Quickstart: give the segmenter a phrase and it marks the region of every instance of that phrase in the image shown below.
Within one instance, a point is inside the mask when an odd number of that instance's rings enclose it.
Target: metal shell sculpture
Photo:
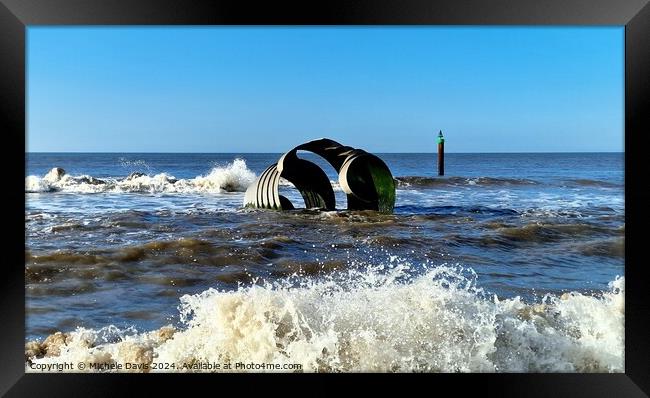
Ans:
[[[393,213],[395,198],[395,182],[387,165],[378,157],[362,150],[342,145],[335,141],[323,138],[302,144],[281,156],[277,163],[270,165],[245,192],[244,205],[248,207],[282,210],[294,209],[293,204],[285,197],[279,194],[279,185],[281,177],[293,184],[303,197],[306,208],[316,208],[334,211],[336,207],[334,191],[326,174],[317,164],[297,157],[297,151],[303,150],[315,153],[331,164],[338,174],[340,186],[347,196],[348,210],[373,210],[385,213]]]

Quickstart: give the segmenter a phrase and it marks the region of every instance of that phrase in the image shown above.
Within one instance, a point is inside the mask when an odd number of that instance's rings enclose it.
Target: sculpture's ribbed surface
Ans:
[[[297,157],[297,150],[310,151],[322,157],[330,163],[338,173],[340,185],[347,196],[348,210],[373,210],[392,214],[395,202],[395,184],[392,174],[384,162],[378,157],[362,150],[342,145],[330,139],[319,139],[299,145],[283,155],[276,164],[269,166],[246,191],[244,205],[249,207],[287,210],[295,208],[287,198],[279,195],[279,181],[281,177],[293,184],[303,197],[306,208],[315,208],[334,210],[336,206],[334,192],[325,172],[313,163]]]

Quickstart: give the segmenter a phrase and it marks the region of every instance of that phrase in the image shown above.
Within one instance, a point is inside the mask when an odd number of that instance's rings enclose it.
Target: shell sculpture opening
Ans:
[[[331,164],[338,174],[340,186],[347,195],[348,210],[372,210],[384,213],[393,213],[395,201],[395,182],[387,165],[378,157],[362,150],[342,145],[335,141],[323,138],[302,144],[281,156],[277,163],[270,165],[247,189],[244,199],[244,206],[280,210],[290,210],[295,208],[287,198],[279,194],[279,183],[281,177],[291,182],[301,194],[308,209],[315,208],[326,210],[336,210],[336,201],[332,186],[325,172],[316,164],[297,157],[297,151],[302,150],[315,153]]]

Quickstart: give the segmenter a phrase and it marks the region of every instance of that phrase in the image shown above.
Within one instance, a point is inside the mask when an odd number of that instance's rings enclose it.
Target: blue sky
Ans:
[[[283,152],[306,140],[327,137],[374,152],[435,152],[435,136],[441,128],[445,134],[447,152],[537,152],[624,151],[624,27],[95,27],[29,27],[28,32],[28,104],[27,151],[82,152]]]

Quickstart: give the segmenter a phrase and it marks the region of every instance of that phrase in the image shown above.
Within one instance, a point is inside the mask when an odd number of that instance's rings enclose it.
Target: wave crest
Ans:
[[[117,341],[103,342],[98,339],[100,332],[81,329],[66,335],[54,354],[48,357],[44,343],[30,342],[27,355],[31,364],[44,364],[65,361],[81,362],[124,363],[130,361],[174,363],[178,372],[185,365],[199,362],[301,364],[304,371],[463,372],[624,372],[624,278],[617,278],[606,292],[593,296],[576,293],[545,297],[541,304],[530,305],[517,298],[501,300],[487,295],[474,284],[476,279],[457,267],[439,266],[417,276],[409,276],[410,265],[393,257],[386,268],[350,269],[318,280],[301,279],[241,287],[235,291],[207,290],[199,294],[182,296],[180,305],[181,327],[118,337]]]
[[[25,184],[25,192],[30,193],[56,192],[87,193],[98,193],[102,192],[119,193],[125,192],[136,193],[206,193],[243,192],[253,182],[256,177],[255,173],[248,168],[244,159],[236,159],[231,163],[222,167],[214,167],[206,176],[198,176],[192,179],[178,179],[166,173],[151,175],[140,173],[133,173],[124,179],[110,178],[101,179],[86,175],[74,176],[67,174],[60,168],[54,168],[43,177],[33,176],[26,177]]]
[[[421,187],[435,187],[475,185],[482,186],[502,186],[535,185],[539,183],[531,179],[515,178],[476,177],[437,177],[415,176],[405,176],[395,178],[398,188]]]

